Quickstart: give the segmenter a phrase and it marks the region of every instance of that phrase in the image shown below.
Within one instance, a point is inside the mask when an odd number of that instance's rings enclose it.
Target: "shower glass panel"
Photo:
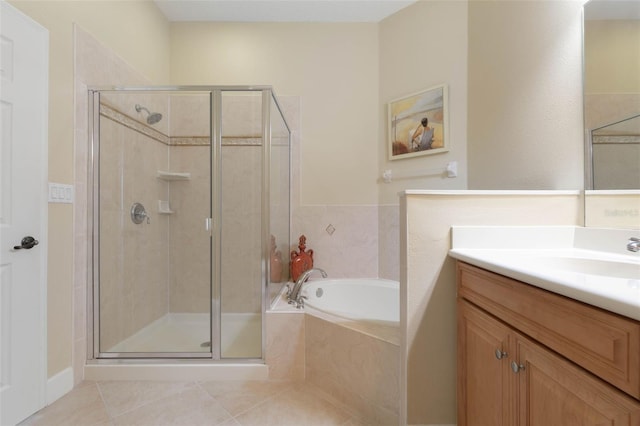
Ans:
[[[92,239],[90,301],[91,359],[166,358],[223,360],[228,359],[264,360],[265,334],[265,312],[271,298],[278,293],[288,278],[288,253],[290,245],[290,133],[271,88],[202,86],[177,88],[119,88],[90,90],[91,181],[90,232]]]
[[[263,179],[263,153],[264,149],[262,92],[223,91],[221,99],[221,147],[220,151],[221,215],[221,243],[224,248],[221,252],[221,358],[258,358],[262,356],[262,312],[263,298],[262,285],[255,285],[263,282],[263,244],[262,221],[264,200]]]
[[[98,136],[99,144],[94,146],[97,162],[94,172],[98,191],[95,213],[99,227],[98,246],[99,268],[94,268],[99,284],[95,292],[98,330],[97,351],[104,357],[143,357],[150,353],[181,354],[196,357],[211,357],[211,280],[210,276],[211,236],[204,226],[205,218],[211,217],[211,112],[211,94],[207,92],[169,92],[104,91],[96,95],[94,108],[99,108]]]
[[[270,123],[271,132],[270,167],[270,227],[271,231],[269,260],[270,272],[268,288],[269,303],[273,303],[289,278],[290,224],[290,143],[290,132],[275,98],[271,97],[270,102]]]

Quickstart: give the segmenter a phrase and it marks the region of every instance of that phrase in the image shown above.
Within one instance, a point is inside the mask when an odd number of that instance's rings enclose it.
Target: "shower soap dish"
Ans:
[[[190,180],[191,178],[191,173],[185,172],[173,172],[158,170],[157,174],[157,178],[167,181]]]
[[[171,210],[169,203],[169,201],[158,200],[158,213],[161,214],[172,214],[175,212]]]

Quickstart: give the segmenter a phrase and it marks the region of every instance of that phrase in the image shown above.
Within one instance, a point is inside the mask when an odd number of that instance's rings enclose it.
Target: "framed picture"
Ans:
[[[441,153],[448,151],[448,125],[447,108],[448,98],[446,85],[441,85],[389,102],[388,107],[388,126],[389,130],[388,145],[389,159],[394,160]]]

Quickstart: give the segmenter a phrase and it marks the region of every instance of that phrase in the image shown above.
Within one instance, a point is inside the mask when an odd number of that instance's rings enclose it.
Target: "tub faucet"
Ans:
[[[627,245],[627,250],[634,252],[636,252],[640,251],[640,238],[632,237],[630,237],[630,238]]]
[[[293,287],[288,293],[288,303],[293,304],[298,308],[303,307],[304,303],[303,299],[300,293],[302,286],[310,277],[311,273],[315,272],[319,272],[323,278],[327,278],[327,273],[323,270],[319,268],[311,268],[302,273],[299,277],[295,283]]]

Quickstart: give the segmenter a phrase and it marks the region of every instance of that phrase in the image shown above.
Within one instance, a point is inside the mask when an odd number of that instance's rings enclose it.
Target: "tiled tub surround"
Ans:
[[[368,334],[363,333],[308,313],[305,317],[305,363],[306,381],[316,386],[334,397],[337,403],[344,405],[367,424],[386,425],[398,425],[400,393],[399,360],[399,345]]]
[[[267,313],[268,342],[273,343],[279,355],[275,357],[276,352],[267,346],[267,362],[269,366],[271,379],[303,380],[332,396],[332,402],[350,412],[366,425],[399,425],[400,385],[399,329],[364,321],[353,321],[307,307],[302,310],[293,309],[282,296],[273,309]]]

